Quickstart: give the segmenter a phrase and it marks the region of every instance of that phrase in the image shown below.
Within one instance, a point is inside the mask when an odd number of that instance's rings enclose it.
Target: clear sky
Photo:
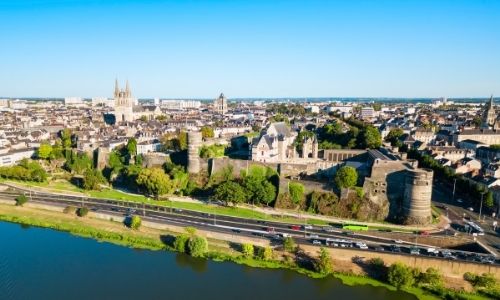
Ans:
[[[472,0],[468,1],[454,0],[336,1],[294,0],[278,1],[268,0],[170,1],[14,0],[0,1],[0,96],[17,97],[111,96],[116,76],[122,82],[128,79],[135,97],[214,98],[222,91],[229,97],[440,97],[487,97],[491,94],[500,95],[500,1]]]

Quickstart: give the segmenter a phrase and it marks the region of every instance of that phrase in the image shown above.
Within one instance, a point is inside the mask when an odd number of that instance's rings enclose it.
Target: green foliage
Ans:
[[[348,188],[356,185],[358,179],[358,175],[356,170],[352,167],[348,166],[344,166],[339,169],[335,175],[334,180],[338,188]]]
[[[16,206],[22,206],[26,203],[28,202],[28,198],[23,194],[24,195],[20,195],[15,198],[16,204]]]
[[[214,136],[214,131],[212,127],[206,126],[202,126],[204,127],[201,127],[202,138],[206,139],[207,138],[213,138]]]
[[[202,257],[208,250],[208,243],[206,239],[207,238],[195,236],[190,238],[187,245],[189,254],[194,257]]]
[[[66,128],[65,129],[60,132],[60,133],[62,144],[63,149],[67,149],[71,148],[73,143],[72,140],[72,134],[70,129]]]
[[[325,141],[320,142],[318,146],[319,149],[342,149],[342,146],[336,143],[328,141],[325,140]]]
[[[135,229],[136,230],[140,228],[142,221],[140,217],[136,215],[133,215],[130,219],[128,225],[131,229]]]
[[[165,134],[160,138],[164,150],[182,151],[187,149],[187,132],[183,131],[180,131],[174,134],[170,133]]]
[[[423,272],[419,275],[418,280],[419,284],[431,285],[435,285],[438,286],[442,285],[442,276],[438,269],[432,268],[428,268],[425,273]]]
[[[303,201],[305,189],[303,185],[298,182],[289,182],[288,187],[288,191],[291,197],[292,201],[296,204],[298,204],[302,202]]]
[[[222,157],[225,155],[226,146],[225,145],[221,145],[215,144],[217,145],[203,146],[200,148],[199,153],[200,157],[205,159],[209,158]]]
[[[297,150],[301,150],[303,145],[304,139],[307,138],[311,138],[315,136],[314,132],[306,130],[304,130],[299,132],[294,142],[294,146],[295,146]]]
[[[486,207],[491,208],[494,206],[494,200],[493,193],[490,189],[490,191],[488,191],[485,197],[484,203]]]
[[[381,137],[380,133],[378,129],[370,125],[364,128],[359,135],[358,144],[360,148],[368,148],[373,149],[378,148],[382,145]]]
[[[482,275],[476,274],[469,272],[468,272],[464,274],[464,279],[472,284],[474,287],[479,288],[493,289],[498,286],[497,285],[497,281],[495,277],[492,273],[483,273]]]
[[[130,156],[135,156],[137,153],[137,140],[134,138],[130,138],[127,143],[126,148],[129,155]]]
[[[5,167],[0,167],[0,178],[13,179],[27,181],[44,182],[47,178],[47,174],[43,168],[42,168],[38,162],[34,161],[30,161],[26,159],[24,159],[19,162],[19,164],[15,166]]]
[[[187,244],[189,240],[189,236],[184,234],[182,235],[178,235],[175,239],[173,243],[173,246],[177,252],[186,253],[187,249]]]
[[[51,156],[56,159],[59,159],[64,157],[63,149],[62,145],[62,141],[60,139],[56,139],[56,140],[52,148]]]
[[[265,247],[259,247],[257,253],[257,257],[262,260],[267,261],[269,261],[273,259],[274,253],[273,255],[273,250],[271,247],[267,246]]]
[[[242,243],[242,252],[245,257],[250,258],[254,256],[254,247],[253,245],[248,243],[244,243],[243,245]]]
[[[399,141],[400,137],[404,135],[403,129],[399,128],[394,128],[390,130],[388,134],[385,138],[386,141],[390,142],[392,146],[396,146]]]
[[[329,252],[323,247],[321,247],[319,251],[319,256],[316,260],[314,264],[315,271],[321,274],[326,275],[331,274],[333,270],[331,258]]]
[[[284,250],[290,252],[294,252],[296,249],[296,244],[293,238],[291,237],[285,237],[283,241],[283,246]]]
[[[86,170],[94,168],[93,167],[93,163],[92,159],[88,157],[88,156],[85,152],[81,153],[76,153],[72,151],[71,151],[68,159],[65,164],[65,168],[70,171],[77,174],[83,174]]]
[[[194,236],[195,235],[197,230],[196,229],[195,227],[189,226],[187,227],[184,228],[184,229],[186,233],[192,236]]]
[[[77,210],[77,208],[73,206],[66,206],[63,211],[63,213],[73,215],[71,214],[75,214]]]
[[[44,142],[40,144],[40,146],[37,151],[37,157],[41,159],[48,159],[52,157],[53,147],[48,142]]]
[[[380,111],[382,108],[382,104],[380,103],[373,103],[372,106],[375,111]]]
[[[172,185],[171,181],[168,175],[164,173],[163,169],[155,168],[149,169],[142,169],[137,176],[136,182],[139,188],[149,195],[153,195],[157,198],[159,196],[167,193],[171,191]]]
[[[415,282],[414,273],[413,275],[412,269],[400,263],[394,263],[389,267],[387,277],[389,283],[394,286],[398,288],[398,289],[406,287],[412,287]]]
[[[243,183],[244,187],[245,187],[248,194],[248,199],[254,203],[260,203],[268,205],[275,199],[276,195],[276,190],[275,186],[268,181],[263,177],[253,175],[249,175],[244,178]]]
[[[234,181],[228,181],[222,183],[216,188],[212,197],[215,200],[224,201],[222,202],[236,204],[245,202],[247,199],[247,194],[243,188],[240,184]]]
[[[99,190],[100,188],[100,184],[105,183],[106,181],[100,170],[92,169],[88,169],[84,172],[83,183],[83,188],[86,190]]]
[[[81,217],[85,217],[88,213],[89,212],[88,208],[84,207],[79,207],[81,208],[78,208],[76,212],[77,216]]]
[[[338,202],[338,198],[335,193],[327,192],[313,191],[308,197],[307,210],[308,212],[325,215],[334,215],[335,210],[335,206]]]

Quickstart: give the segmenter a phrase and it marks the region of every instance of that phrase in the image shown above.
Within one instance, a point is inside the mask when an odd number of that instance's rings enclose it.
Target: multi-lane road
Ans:
[[[140,215],[145,220],[159,223],[183,226],[192,226],[202,230],[221,232],[244,237],[257,237],[271,240],[275,243],[279,243],[284,236],[291,235],[298,244],[320,244],[332,247],[353,247],[368,251],[393,252],[403,255],[416,255],[417,249],[422,254],[444,259],[460,259],[480,263],[500,263],[493,256],[461,251],[441,249],[439,253],[430,253],[427,246],[400,241],[396,242],[390,239],[374,236],[367,232],[360,233],[346,232],[339,228],[329,226],[325,227],[298,225],[298,224],[259,220],[211,214],[195,211],[127,201],[76,196],[34,191],[27,189],[15,189],[11,188],[7,191],[0,192],[0,198],[13,200],[17,195],[24,194],[32,201],[51,205],[80,207],[84,206],[93,211],[119,216],[134,214]]]

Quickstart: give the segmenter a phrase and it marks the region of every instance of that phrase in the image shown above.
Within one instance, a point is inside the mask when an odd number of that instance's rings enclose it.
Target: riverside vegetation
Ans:
[[[181,252],[197,257],[221,261],[229,261],[253,267],[266,268],[282,268],[289,269],[314,278],[322,278],[326,276],[333,276],[348,285],[366,284],[385,287],[391,290],[399,289],[414,294],[420,299],[479,299],[498,298],[499,292],[499,286],[495,278],[488,274],[466,274],[466,279],[476,288],[476,293],[469,293],[451,290],[443,287],[442,275],[436,270],[431,268],[423,272],[398,263],[388,266],[380,259],[373,259],[364,263],[372,270],[371,277],[335,272],[334,265],[329,254],[326,249],[320,248],[316,257],[310,257],[290,238],[285,239],[282,244],[276,248],[256,246],[250,243],[246,243],[239,245],[231,245],[231,249],[224,248],[216,245],[216,241],[209,242],[205,237],[198,235],[196,229],[191,227],[185,228],[185,232],[180,234],[168,233],[169,239],[158,235],[148,235],[139,231],[139,227],[134,229],[133,222],[117,232],[99,228],[90,224],[91,219],[87,217],[79,217],[75,219],[66,219],[43,218],[40,212],[29,214],[25,213],[26,208],[20,208],[16,211],[6,209],[7,213],[0,212],[0,220],[28,225],[53,229],[70,233],[77,236],[85,237],[129,247],[153,250],[164,250]],[[67,215],[73,215],[78,210],[73,207],[69,207],[64,210]],[[135,222],[140,224],[140,217]]]

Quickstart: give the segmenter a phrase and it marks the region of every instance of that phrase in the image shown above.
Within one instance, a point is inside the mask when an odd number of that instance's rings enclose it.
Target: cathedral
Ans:
[[[115,110],[115,114],[116,122],[129,122],[134,120],[134,115],[133,108],[137,101],[136,99],[132,97],[132,93],[131,93],[128,81],[127,80],[125,90],[120,90],[117,79],[115,82],[114,98],[115,106],[114,104]]]
[[[483,121],[482,128],[487,129],[491,128],[495,129],[499,129],[500,128],[499,124],[500,122],[497,121],[497,115],[495,109],[493,105],[493,96],[491,96],[483,115]]]
[[[131,122],[144,117],[148,120],[153,120],[157,116],[162,114],[160,107],[156,105],[138,105],[138,100],[132,96],[128,81],[126,82],[126,86],[124,90],[119,88],[118,82],[116,79],[115,83],[114,96],[114,114],[116,123],[125,122]]]

